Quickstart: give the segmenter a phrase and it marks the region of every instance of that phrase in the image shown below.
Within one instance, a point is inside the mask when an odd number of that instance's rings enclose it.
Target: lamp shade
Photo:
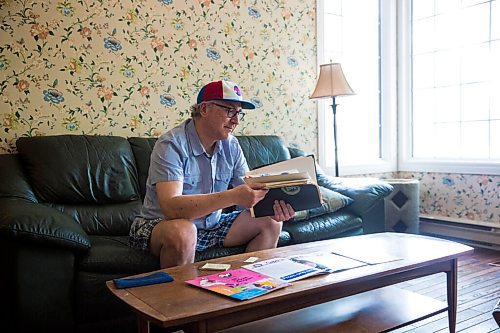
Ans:
[[[320,66],[320,72],[318,80],[315,88],[310,98],[316,98],[331,97],[345,95],[351,95],[356,94],[349,85],[343,73],[340,63],[330,63],[328,64],[324,64]]]

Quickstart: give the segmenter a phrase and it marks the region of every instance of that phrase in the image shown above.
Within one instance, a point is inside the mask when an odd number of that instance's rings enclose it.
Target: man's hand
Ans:
[[[231,190],[234,193],[237,205],[247,208],[251,208],[258,202],[264,198],[268,191],[268,189],[265,189],[265,184],[253,183],[255,184],[243,184],[236,187]]]
[[[284,221],[286,221],[294,217],[295,213],[295,212],[291,205],[281,200],[280,201],[276,200],[273,205],[274,212],[275,214],[272,218],[275,220],[279,222]]]

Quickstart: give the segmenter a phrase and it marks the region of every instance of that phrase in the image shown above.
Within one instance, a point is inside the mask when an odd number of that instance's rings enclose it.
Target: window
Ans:
[[[340,175],[390,171],[395,171],[396,131],[394,127],[396,81],[395,76],[395,21],[396,13],[394,1],[352,0],[318,0],[318,65],[330,62],[340,62],[346,78],[357,95],[351,96],[341,96],[336,98],[337,108],[337,130],[339,165]],[[319,128],[319,151],[320,163],[329,174],[334,174],[333,114],[331,106],[332,99],[320,99],[318,120]]]
[[[402,18],[401,25],[402,36],[411,42],[403,43],[401,62],[406,73],[401,77],[402,111],[406,115],[401,140],[406,142],[400,153],[402,157],[401,170],[500,174],[500,100],[497,96],[500,86],[500,1],[456,0],[427,0],[409,1],[404,2],[400,13]]]

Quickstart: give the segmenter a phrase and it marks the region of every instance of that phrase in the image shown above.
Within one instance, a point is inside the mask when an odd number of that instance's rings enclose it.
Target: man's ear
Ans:
[[[205,117],[207,116],[208,112],[207,108],[207,104],[205,103],[201,103],[199,106],[199,110],[200,116]]]

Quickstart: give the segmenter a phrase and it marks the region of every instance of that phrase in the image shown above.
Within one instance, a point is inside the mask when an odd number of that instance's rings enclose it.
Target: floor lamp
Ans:
[[[340,63],[331,63],[327,64],[320,65],[320,72],[316,86],[310,98],[319,98],[332,97],[333,125],[334,142],[335,162],[335,176],[339,176],[338,163],[337,138],[336,109],[337,105],[335,101],[335,96],[351,95],[355,94],[351,87],[349,85],[343,73]]]

